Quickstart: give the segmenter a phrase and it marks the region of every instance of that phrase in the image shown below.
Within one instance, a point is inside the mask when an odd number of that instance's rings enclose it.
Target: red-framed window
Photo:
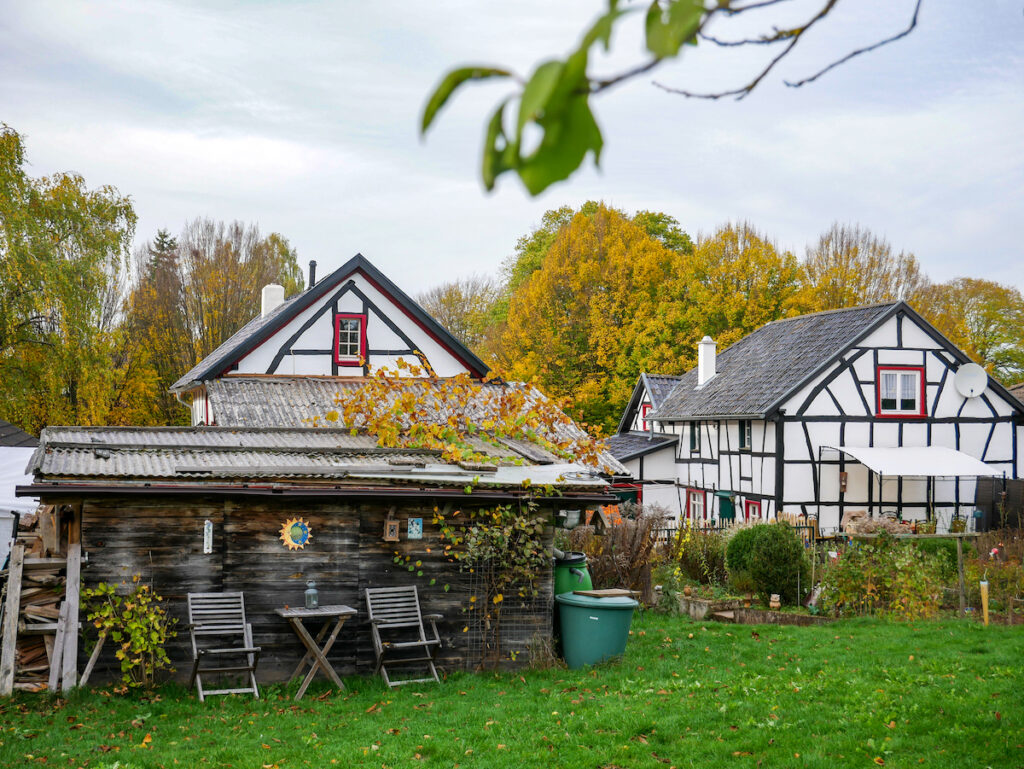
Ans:
[[[650,424],[647,418],[648,413],[652,410],[652,405],[649,403],[645,403],[641,405],[640,411],[642,430],[646,432],[650,429]]]
[[[926,417],[925,388],[925,369],[921,366],[895,366],[879,365],[876,372],[876,417]]]
[[[707,504],[707,492],[699,489],[686,489],[686,517],[691,520],[696,521],[702,521],[707,520],[708,515]]]
[[[745,520],[749,521],[752,519],[761,519],[761,501],[748,499],[744,501],[744,516]]]
[[[335,315],[334,360],[340,366],[362,366],[366,359],[367,342],[366,331],[366,314],[339,313]]]

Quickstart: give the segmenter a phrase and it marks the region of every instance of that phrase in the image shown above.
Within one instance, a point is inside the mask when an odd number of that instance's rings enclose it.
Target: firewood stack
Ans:
[[[0,664],[0,694],[7,694],[11,688],[34,691],[57,687],[63,671],[62,659],[65,649],[73,649],[77,658],[77,605],[74,612],[74,624],[68,621],[71,614],[71,601],[66,601],[68,559],[59,552],[59,522],[52,507],[42,507],[36,513],[21,518],[10,562],[10,578],[5,582],[2,660]],[[8,615],[15,604],[18,608],[14,624]],[[74,633],[73,646],[69,644],[68,633]],[[77,604],[77,588],[71,598]]]

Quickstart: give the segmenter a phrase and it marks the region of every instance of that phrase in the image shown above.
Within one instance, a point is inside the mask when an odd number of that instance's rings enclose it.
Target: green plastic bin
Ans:
[[[557,595],[578,590],[589,590],[593,587],[587,564],[587,558],[584,552],[566,552],[563,558],[556,558],[554,570],[554,594]]]
[[[559,608],[559,617],[561,626],[563,655],[569,668],[576,669],[601,662],[624,653],[629,633],[634,609],[639,605],[636,600],[626,597],[606,597],[602,598],[566,593],[554,596]]]

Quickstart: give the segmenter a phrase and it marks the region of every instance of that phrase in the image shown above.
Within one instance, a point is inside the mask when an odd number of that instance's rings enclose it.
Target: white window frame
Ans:
[[[878,400],[878,414],[882,416],[923,416],[922,389],[923,371],[917,367],[888,366],[880,365],[877,374]],[[911,407],[904,407],[902,402],[912,400],[903,396],[908,395],[913,395]],[[895,401],[896,407],[886,407],[883,403],[887,400]],[[894,387],[894,391],[887,389],[887,383]]]

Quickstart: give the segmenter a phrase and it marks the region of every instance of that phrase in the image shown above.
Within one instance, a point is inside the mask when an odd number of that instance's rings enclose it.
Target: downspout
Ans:
[[[782,508],[784,497],[784,455],[785,451],[784,436],[784,409],[779,409],[770,419],[775,425],[775,517],[777,521]]]

